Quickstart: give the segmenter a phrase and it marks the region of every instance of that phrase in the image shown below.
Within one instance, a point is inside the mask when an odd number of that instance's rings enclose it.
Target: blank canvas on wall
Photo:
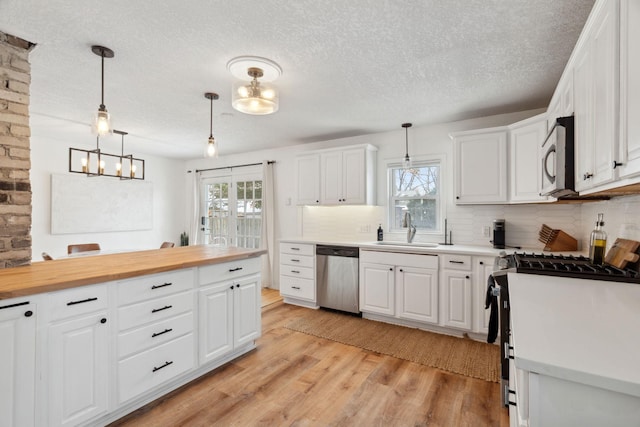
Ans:
[[[61,234],[124,231],[149,230],[153,228],[153,188],[152,183],[145,181],[122,180],[104,177],[91,177],[60,174],[51,174],[51,234]]]

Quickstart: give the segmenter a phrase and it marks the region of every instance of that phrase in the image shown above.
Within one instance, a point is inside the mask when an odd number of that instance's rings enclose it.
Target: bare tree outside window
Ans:
[[[390,223],[391,229],[397,231],[402,229],[402,220],[406,210],[411,214],[413,224],[418,230],[431,231],[437,230],[440,222],[440,162],[425,162],[416,164],[412,167],[407,169],[395,166],[390,168]]]

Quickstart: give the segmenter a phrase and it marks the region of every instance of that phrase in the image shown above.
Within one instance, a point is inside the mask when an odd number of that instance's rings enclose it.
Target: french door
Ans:
[[[249,248],[259,248],[261,244],[262,210],[262,176],[255,175],[231,176],[224,176],[212,178],[206,178],[202,180],[202,195],[201,200],[200,231],[202,235],[202,243]]]

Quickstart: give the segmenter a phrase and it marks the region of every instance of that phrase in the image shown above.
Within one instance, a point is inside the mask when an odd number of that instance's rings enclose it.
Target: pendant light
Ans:
[[[113,50],[102,46],[95,45],[91,47],[93,53],[101,57],[101,103],[93,121],[93,128],[94,132],[101,136],[107,135],[112,132],[111,123],[111,118],[104,103],[104,58],[113,58],[114,54]]]
[[[403,123],[401,126],[406,129],[405,130],[405,150],[406,148],[405,155],[403,161],[403,167],[406,169],[411,168],[411,159],[408,152],[408,128],[412,126],[412,123]]]
[[[213,136],[212,131],[213,109],[213,101],[219,99],[218,93],[208,92],[204,94],[205,98],[209,99],[211,107],[210,110],[210,135],[206,146],[205,155],[206,157],[210,157],[217,158],[218,156],[218,148],[216,144],[215,138]]]

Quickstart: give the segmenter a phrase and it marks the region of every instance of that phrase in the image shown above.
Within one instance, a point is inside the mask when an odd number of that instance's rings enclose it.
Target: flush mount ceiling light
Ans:
[[[405,155],[403,161],[403,167],[406,169],[411,168],[411,159],[408,152],[408,128],[412,126],[412,124],[410,123],[403,123],[401,126],[406,129],[405,130],[405,150],[406,148]]]
[[[218,93],[208,92],[204,94],[205,98],[209,99],[211,107],[210,110],[210,135],[206,146],[205,155],[207,157],[211,157],[218,158],[218,148],[216,144],[215,138],[213,136],[212,131],[213,109],[213,101],[219,99]]]
[[[232,105],[234,109],[247,114],[258,115],[265,115],[277,112],[279,108],[279,95],[277,87],[271,82],[278,78],[282,73],[281,66],[270,60],[265,58],[249,56],[235,57],[227,63],[228,70],[239,80],[233,84],[232,93]]]
[[[130,180],[134,179],[145,180],[145,161],[142,159],[134,158],[132,154],[124,155],[124,136],[129,133],[114,129],[113,133],[121,135],[121,154],[117,155],[104,152],[100,149],[100,136],[96,136],[96,149],[92,150],[73,148],[69,147],[69,172],[85,174],[87,176],[100,176],[115,177],[125,180]]]
[[[104,136],[111,132],[111,118],[104,103],[104,58],[113,58],[114,54],[113,50],[102,46],[95,45],[91,47],[93,53],[101,57],[101,103],[95,116],[93,122],[93,131],[100,136]]]

